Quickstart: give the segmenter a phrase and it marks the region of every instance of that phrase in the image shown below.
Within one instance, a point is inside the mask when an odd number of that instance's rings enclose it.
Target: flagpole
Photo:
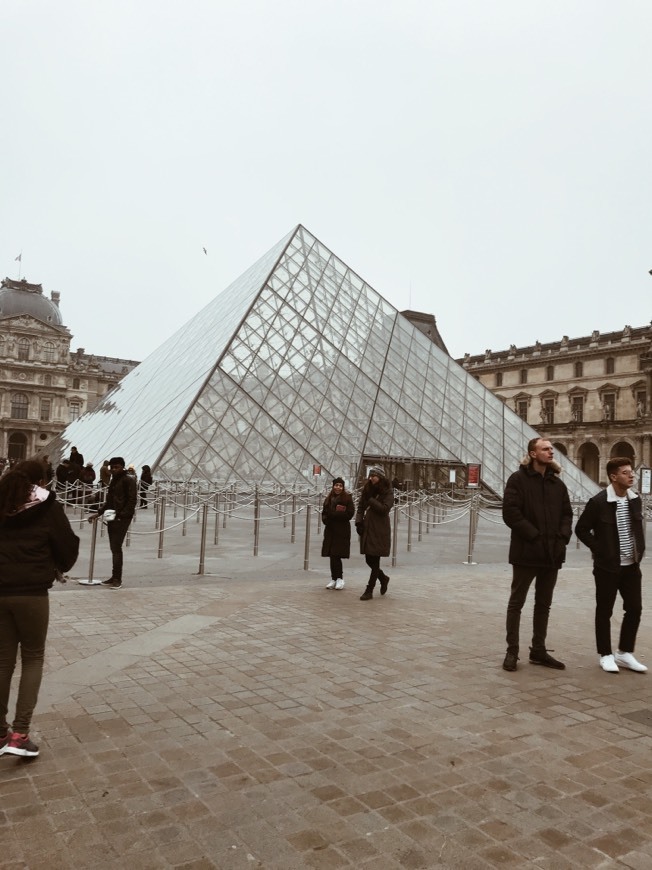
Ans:
[[[19,269],[18,280],[22,279],[21,278],[22,264],[22,250],[19,255],[14,259],[19,262]]]

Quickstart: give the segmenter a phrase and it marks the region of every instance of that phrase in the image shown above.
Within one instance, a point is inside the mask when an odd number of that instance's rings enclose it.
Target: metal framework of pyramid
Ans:
[[[535,431],[423,334],[300,224],[132,371],[91,411],[70,424],[51,448],[52,457],[65,455],[73,443],[96,464],[117,453],[138,467],[148,463],[159,479],[208,482],[217,485],[239,482],[293,486],[306,483],[306,470],[318,464],[325,474],[349,476],[365,456],[427,457],[433,460],[481,464],[483,484],[501,494],[508,475],[514,471]],[[583,499],[595,493],[595,485],[571,462],[560,456],[566,482],[574,498]]]

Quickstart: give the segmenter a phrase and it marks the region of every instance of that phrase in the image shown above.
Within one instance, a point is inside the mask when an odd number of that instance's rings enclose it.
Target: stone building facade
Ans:
[[[512,346],[506,350],[473,356],[467,353],[459,363],[502,400],[598,483],[607,483],[606,463],[612,456],[630,456],[635,467],[652,467],[652,325],[640,327],[625,326],[621,331],[600,334],[595,330],[590,336],[574,339],[564,336],[560,341],[525,347]]]
[[[63,322],[59,306],[60,294],[52,291],[49,299],[43,294],[42,285],[4,278],[0,286],[0,457],[20,459],[39,454],[47,454],[49,442],[73,420],[94,408],[97,403],[124,375],[139,363],[135,361],[86,354],[83,348],[70,352],[72,335]]]

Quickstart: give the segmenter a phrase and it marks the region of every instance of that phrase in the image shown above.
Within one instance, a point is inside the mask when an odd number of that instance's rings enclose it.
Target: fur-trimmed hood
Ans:
[[[549,466],[551,470],[554,474],[558,475],[562,473],[562,468],[557,462],[553,460]],[[521,466],[527,467],[531,465],[533,461],[532,458],[528,453],[523,458],[520,463]]]

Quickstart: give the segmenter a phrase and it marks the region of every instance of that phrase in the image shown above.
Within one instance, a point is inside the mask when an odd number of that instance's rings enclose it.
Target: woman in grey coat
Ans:
[[[372,600],[376,580],[380,580],[380,593],[385,596],[390,578],[380,569],[380,558],[390,556],[391,544],[391,526],[389,516],[394,503],[393,489],[385,474],[384,468],[378,465],[370,467],[368,479],[362,491],[355,519],[356,530],[360,538],[360,552],[365,556],[365,560],[370,569],[370,576],[367,586],[359,600]]]

